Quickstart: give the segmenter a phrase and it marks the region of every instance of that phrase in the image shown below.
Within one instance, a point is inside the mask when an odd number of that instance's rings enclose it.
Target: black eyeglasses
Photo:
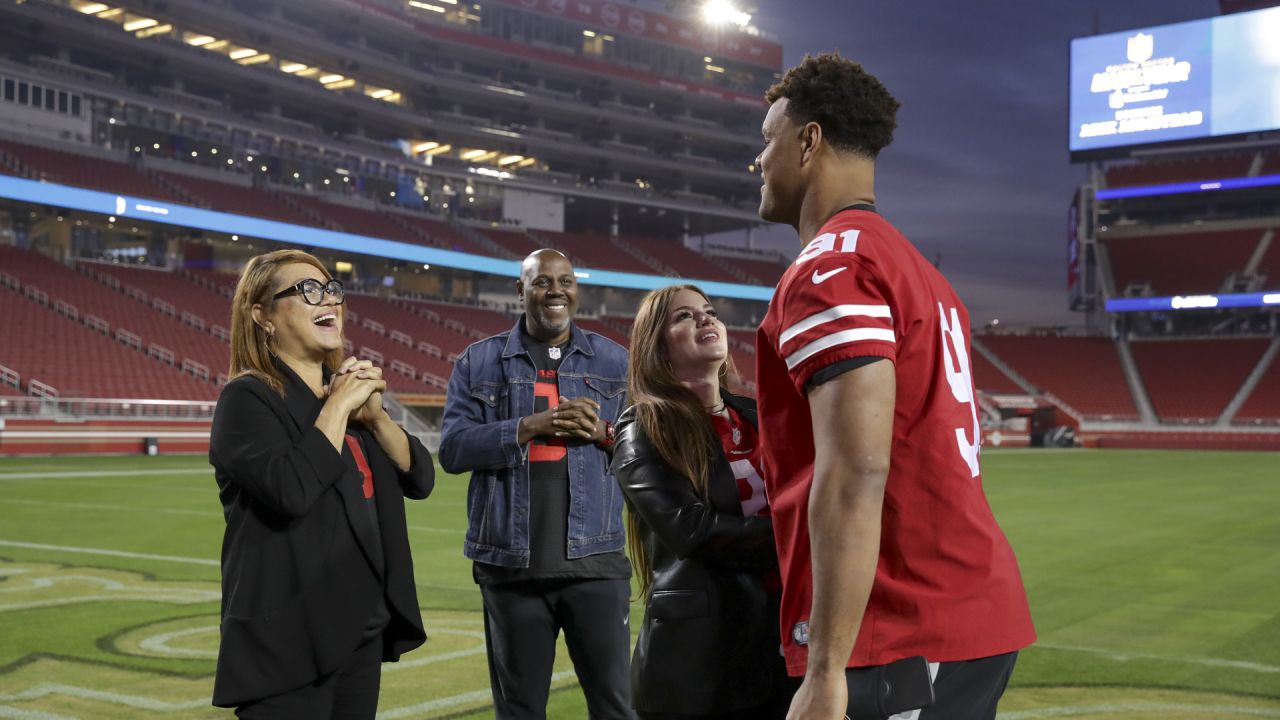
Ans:
[[[308,304],[317,306],[322,304],[325,293],[334,297],[339,305],[344,303],[345,290],[343,284],[338,280],[334,279],[324,283],[312,278],[308,278],[282,290],[274,295],[274,300],[294,295],[301,295],[304,301]]]

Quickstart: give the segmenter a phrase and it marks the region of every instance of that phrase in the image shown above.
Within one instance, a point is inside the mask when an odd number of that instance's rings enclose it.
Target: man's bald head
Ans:
[[[531,253],[522,261],[520,279],[526,286],[538,274],[541,267],[546,262],[558,260],[572,266],[567,257],[558,250],[551,248],[542,248]]]
[[[555,249],[545,248],[532,253],[522,262],[520,279],[516,283],[516,291],[523,304],[526,320],[526,328],[532,336],[550,344],[560,344],[568,340],[572,319],[578,307],[576,278],[572,265],[566,256]]]

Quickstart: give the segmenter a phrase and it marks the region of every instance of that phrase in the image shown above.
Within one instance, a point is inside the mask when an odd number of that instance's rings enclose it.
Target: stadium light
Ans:
[[[165,34],[173,31],[173,25],[169,24],[164,24],[151,27],[137,32],[136,34],[139,39],[143,39],[158,35]]]
[[[309,67],[303,63],[293,62],[285,62],[279,68],[282,73],[291,74],[307,69]]]
[[[154,26],[159,24],[157,20],[153,18],[139,17],[137,19],[127,22],[123,25],[123,29],[128,32],[133,32]]]
[[[235,60],[240,60],[254,56],[259,54],[257,50],[252,48],[242,47],[242,48],[234,50],[229,54],[230,59]]]
[[[751,20],[751,14],[739,10],[728,0],[709,0],[703,7],[703,20],[709,24],[716,25],[732,24],[744,28]]]
[[[95,15],[110,8],[108,6],[102,3],[93,2],[82,5],[77,8],[78,12],[89,15]]]
[[[408,4],[413,7],[439,13],[443,13],[447,12],[446,9],[438,6],[432,5],[416,0],[409,0]]]

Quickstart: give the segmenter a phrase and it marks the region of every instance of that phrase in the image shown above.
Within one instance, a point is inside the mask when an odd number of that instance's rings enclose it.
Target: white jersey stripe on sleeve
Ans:
[[[891,312],[888,305],[875,305],[850,304],[835,306],[805,318],[784,331],[780,336],[779,347],[783,346],[793,338],[819,325],[845,317],[856,316],[862,316],[892,319]]]
[[[810,357],[824,350],[836,346],[856,342],[870,341],[895,342],[895,335],[892,329],[866,328],[856,328],[830,334],[808,344],[786,357],[787,369],[793,369],[799,364]]]

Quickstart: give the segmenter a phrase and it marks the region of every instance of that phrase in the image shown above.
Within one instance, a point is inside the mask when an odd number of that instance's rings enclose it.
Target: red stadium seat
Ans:
[[[1247,175],[1253,160],[1252,152],[1215,157],[1203,157],[1113,166],[1107,170],[1107,186],[1112,187],[1123,187],[1168,184],[1184,182],[1242,177]]]
[[[1240,423],[1280,423],[1280,356],[1274,359],[1254,389],[1235,415],[1234,421]]]
[[[1108,337],[1080,337],[985,335],[980,339],[993,353],[1036,387],[1051,393],[1086,416],[1120,420],[1137,420],[1139,415],[1132,398],[1114,342]]]
[[[644,274],[653,274],[654,270],[613,242],[606,235],[573,233],[556,233],[538,230],[531,233],[537,238],[544,240],[549,245],[562,251],[571,258],[575,266]]]
[[[1110,259],[1117,294],[1124,294],[1127,287],[1149,283],[1155,295],[1218,293],[1230,275],[1243,271],[1263,235],[1262,231],[1253,229],[1147,237],[1107,238],[1104,243]]]
[[[0,316],[0,337],[5,338],[0,348],[0,363],[21,374],[24,389],[33,379],[54,387],[62,398],[139,398],[208,401],[216,399],[218,388],[211,382],[201,380],[146,355],[30,299],[11,289],[0,287],[0,294],[5,310]],[[93,282],[85,277],[82,282]]]
[[[1157,416],[1163,421],[1206,421],[1216,419],[1239,390],[1248,374],[1253,370],[1269,342],[1265,340],[1227,338],[1210,340],[1164,340],[1132,341],[1130,347]]]
[[[677,240],[669,240],[627,237],[623,240],[652,257],[668,268],[671,274],[686,280],[707,280],[734,283],[741,281],[707,257],[685,247]]]
[[[180,202],[185,202],[184,198],[178,196],[127,163],[59,151],[8,141],[0,140],[0,149],[8,153],[34,177],[53,182],[118,194]]]

